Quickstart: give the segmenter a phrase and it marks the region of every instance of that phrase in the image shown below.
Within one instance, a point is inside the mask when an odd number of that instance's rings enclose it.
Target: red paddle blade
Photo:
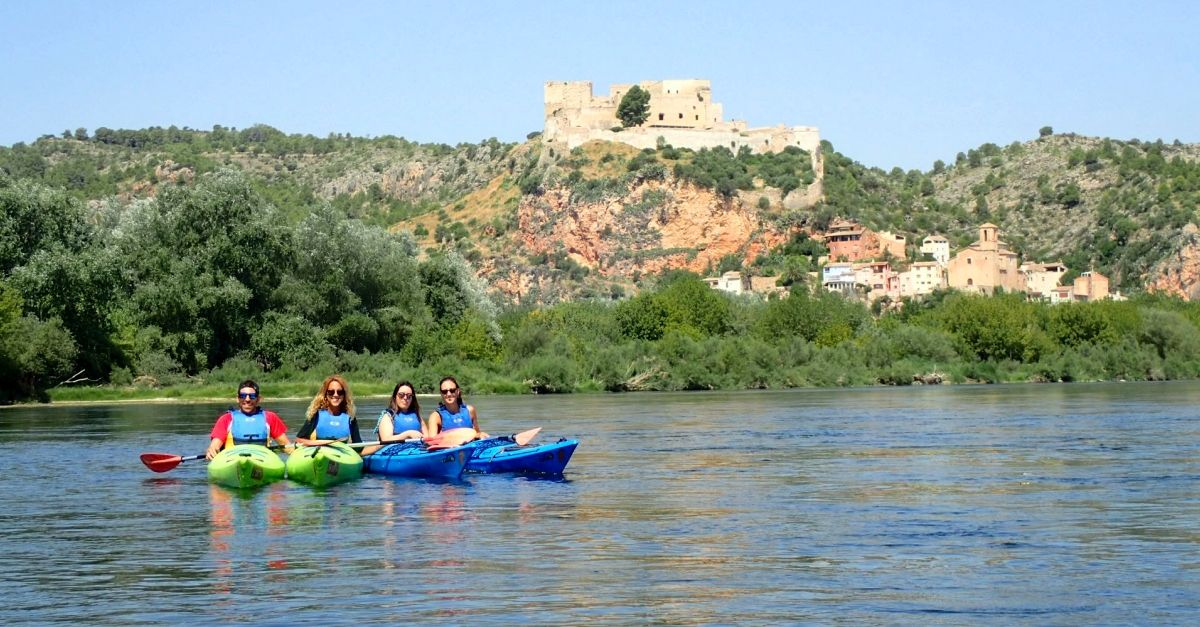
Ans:
[[[518,433],[513,436],[515,443],[520,446],[524,446],[533,440],[540,431],[541,427]]]
[[[179,455],[175,455],[158,453],[145,453],[140,456],[142,463],[153,472],[165,472],[174,468],[180,464],[183,458]]]

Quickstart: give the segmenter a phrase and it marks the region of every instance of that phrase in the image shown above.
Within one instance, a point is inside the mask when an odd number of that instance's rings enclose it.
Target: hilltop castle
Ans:
[[[633,85],[613,84],[607,97],[594,97],[591,81],[552,81],[545,83],[544,95],[545,111],[544,141],[565,143],[569,150],[592,140],[620,142],[639,148],[655,148],[659,137],[672,146],[696,150],[724,146],[736,154],[743,145],[756,153],[781,151],[788,146],[797,146],[813,155],[815,172],[820,173],[819,131],[816,127],[786,126],[748,128],[743,120],[724,121],[722,106],[712,100],[710,80],[664,80],[640,82],[639,86],[650,93],[649,116],[642,126],[613,131],[621,125],[616,113],[621,100]]]

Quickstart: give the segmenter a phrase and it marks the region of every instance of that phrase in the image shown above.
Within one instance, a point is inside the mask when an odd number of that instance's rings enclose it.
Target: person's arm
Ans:
[[[271,438],[280,444],[283,448],[285,452],[290,453],[292,447],[289,439],[286,433],[287,429],[286,425],[278,415],[273,412],[266,411],[266,416],[268,423]]]
[[[423,430],[425,437],[429,437],[438,434],[441,430],[441,420],[440,415],[436,410],[430,414]]]
[[[309,442],[309,436],[311,436],[315,428],[316,420],[315,414],[313,417],[309,417],[302,426],[296,436],[297,443],[304,444]]]
[[[232,417],[231,412],[226,412],[219,417],[210,433],[210,442],[205,454],[207,460],[211,460],[223,447],[228,434]]]
[[[386,412],[382,412],[378,424],[378,430],[379,440],[382,442],[386,442],[392,439],[394,435],[394,427],[393,418]]]
[[[473,427],[478,434],[479,439],[484,439],[490,437],[480,429],[477,414],[473,405],[467,405],[468,412],[471,418],[472,424]]]
[[[211,461],[220,451],[224,443],[224,440],[220,438],[214,438],[210,441],[205,454],[206,460]]]

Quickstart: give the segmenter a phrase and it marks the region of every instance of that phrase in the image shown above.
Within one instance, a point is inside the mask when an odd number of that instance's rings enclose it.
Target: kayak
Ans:
[[[556,442],[538,445],[518,445],[509,437],[497,437],[476,442],[471,457],[466,464],[466,471],[476,473],[518,473],[555,475],[562,474],[578,444],[577,440],[563,438]]]
[[[289,479],[316,487],[326,487],[361,478],[363,471],[363,459],[354,449],[342,442],[334,442],[329,444],[316,446],[297,446],[286,462],[287,475]]]
[[[241,444],[223,450],[214,457],[208,465],[208,477],[213,483],[232,488],[256,488],[271,482],[283,479],[285,470],[284,463],[276,453],[261,445],[253,444]]]
[[[445,478],[456,479],[461,475],[474,443],[456,447],[437,450],[430,450],[423,442],[404,442],[388,445],[364,458],[365,472],[392,476]]]

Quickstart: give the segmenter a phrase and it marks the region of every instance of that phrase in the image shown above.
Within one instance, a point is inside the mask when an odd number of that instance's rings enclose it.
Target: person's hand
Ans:
[[[206,460],[211,461],[220,450],[209,447],[206,451],[205,456]]]

